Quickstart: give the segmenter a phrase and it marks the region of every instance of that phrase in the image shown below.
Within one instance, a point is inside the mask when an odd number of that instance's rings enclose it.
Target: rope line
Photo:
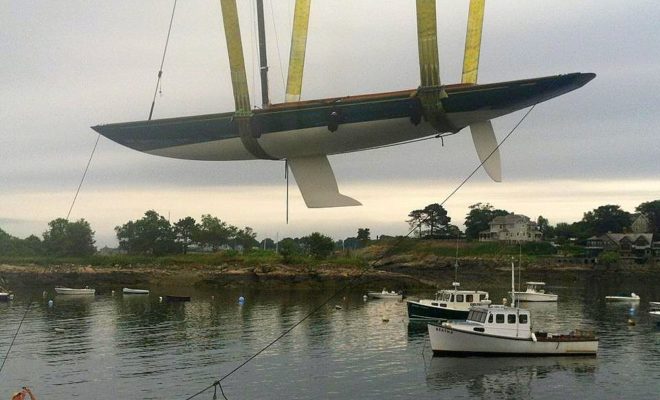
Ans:
[[[363,275],[380,261],[389,255],[393,250],[416,230],[420,226],[429,219],[428,217],[418,222],[405,236],[400,236],[392,246],[371,262],[370,266],[363,269],[363,271],[355,277],[351,278],[347,284],[337,290],[329,297],[300,320],[256,353],[212,384],[187,398],[184,400],[190,400],[197,396],[218,385],[224,380],[240,369],[277,342],[327,304],[341,293],[355,284]],[[502,145],[517,129],[530,113],[535,108],[536,104],[534,104],[504,138],[488,155],[440,204],[442,206],[464,185]]]
[[[155,105],[156,95],[157,97],[158,90],[163,72],[163,68],[166,54],[168,46],[173,23],[174,16],[177,3],[177,0],[174,0],[174,2],[170,21],[167,35],[162,57],[159,71],[158,73],[156,85],[149,114],[148,120],[151,120],[153,113]]]
[[[30,299],[29,303],[16,331],[3,360],[2,364],[0,366],[0,374],[8,358],[10,352],[19,333],[22,325],[27,315],[32,303],[32,299]]]
[[[73,208],[84,181],[90,165],[94,155],[101,136],[100,134],[99,134],[94,145],[93,149],[91,153],[85,169],[82,177],[75,194],[71,205],[67,214],[66,219],[68,221]]]

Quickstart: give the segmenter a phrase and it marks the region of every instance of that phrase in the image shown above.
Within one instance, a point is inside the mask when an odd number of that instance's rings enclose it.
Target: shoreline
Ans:
[[[32,264],[0,264],[0,277],[4,278],[8,286],[19,288],[34,286],[77,286],[94,285],[101,288],[113,288],[121,286],[144,286],[153,287],[166,286],[224,288],[253,286],[261,288],[302,289],[324,288],[350,283],[356,287],[387,288],[407,290],[432,289],[449,285],[455,279],[454,258],[435,257],[411,261],[403,255],[382,260],[372,267],[360,267],[349,265],[321,264],[314,266],[278,264],[244,265],[239,264],[207,265],[152,265],[146,264],[122,266],[100,266],[69,264],[54,264],[43,266]],[[619,265],[607,267],[581,264],[523,263],[522,272],[525,280],[570,281],[577,279],[577,275],[593,275],[606,278],[635,275],[657,274],[658,269],[651,265]],[[510,278],[510,259],[465,258],[459,260],[458,278],[466,281],[503,280]]]

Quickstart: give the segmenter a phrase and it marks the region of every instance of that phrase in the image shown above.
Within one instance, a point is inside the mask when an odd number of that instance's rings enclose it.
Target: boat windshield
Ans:
[[[479,310],[470,310],[468,315],[467,320],[483,323],[486,321],[487,313],[487,312]]]

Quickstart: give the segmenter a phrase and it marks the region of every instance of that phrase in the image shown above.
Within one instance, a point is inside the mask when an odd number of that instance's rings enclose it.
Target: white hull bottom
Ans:
[[[561,356],[596,355],[598,346],[598,340],[561,340],[553,341],[549,339],[535,341],[531,339],[518,339],[464,332],[445,327],[429,324],[428,326],[431,345],[434,355],[472,355],[495,356]]]
[[[559,296],[555,294],[541,293],[515,292],[515,297],[517,301],[526,302],[557,302]]]

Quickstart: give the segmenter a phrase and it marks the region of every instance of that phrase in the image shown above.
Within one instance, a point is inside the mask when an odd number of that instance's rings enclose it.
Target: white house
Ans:
[[[479,233],[479,241],[501,241],[517,243],[518,242],[526,242],[541,241],[542,237],[542,233],[538,230],[536,222],[531,221],[529,217],[522,215],[510,214],[508,215],[495,217],[489,224],[489,229]]]

